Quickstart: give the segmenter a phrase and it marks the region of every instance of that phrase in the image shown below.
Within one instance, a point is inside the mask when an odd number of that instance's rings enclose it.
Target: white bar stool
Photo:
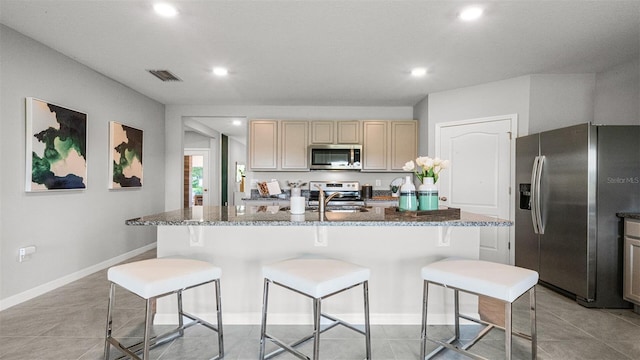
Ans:
[[[338,325],[342,325],[365,336],[366,359],[371,359],[371,349],[369,315],[368,282],[370,275],[370,269],[339,260],[327,259],[300,258],[283,261],[263,267],[264,284],[259,360],[267,359],[287,351],[301,359],[312,359],[317,360],[319,356],[319,348],[320,334]],[[291,344],[286,344],[266,332],[269,287],[272,283],[313,299],[313,333]],[[321,312],[321,300],[357,286],[363,285],[364,305],[364,331],[333,316]],[[309,357],[293,348],[311,339],[315,340],[313,346],[313,357]],[[270,354],[265,355],[266,339],[281,347]],[[320,325],[321,316],[334,322],[321,330]]]
[[[224,355],[220,287],[221,269],[205,261],[177,258],[158,258],[129,263],[112,267],[108,271],[108,279],[111,283],[110,289],[105,342],[104,359],[108,360],[111,345],[133,359],[140,360],[149,360],[149,349],[183,335],[185,329],[196,324],[200,324],[218,333],[219,353],[214,359],[221,359]],[[144,338],[142,342],[126,347],[112,336],[112,317],[116,284],[146,300],[146,309]],[[194,315],[184,312],[182,306],[182,291],[207,284],[212,282],[215,284],[215,290],[217,321],[217,327],[210,323]],[[153,302],[158,298],[177,293],[178,309],[178,327],[161,335],[150,337],[153,314]],[[184,324],[183,316],[194,321]],[[142,352],[142,359],[138,354]]]
[[[453,350],[475,359],[485,359],[485,358],[467,351],[493,328],[499,328],[505,330],[505,353],[506,359],[512,359],[512,334],[531,340],[531,350],[532,360],[537,357],[536,309],[535,286],[538,281],[538,272],[518,267],[485,261],[456,258],[449,258],[430,264],[422,268],[421,274],[424,281],[421,344],[421,359],[425,359],[427,340],[432,341],[440,346],[426,356],[428,360],[445,348]],[[455,335],[447,341],[429,338],[427,332],[427,322],[428,288],[430,284],[440,285],[454,290]],[[505,305],[505,322],[504,327],[459,313],[459,291],[488,297],[502,301]],[[530,319],[531,331],[530,335],[512,331],[512,303],[527,292],[529,292],[530,306]],[[475,338],[463,345],[455,345],[454,342],[458,342],[460,337],[460,318],[475,322],[486,326]]]

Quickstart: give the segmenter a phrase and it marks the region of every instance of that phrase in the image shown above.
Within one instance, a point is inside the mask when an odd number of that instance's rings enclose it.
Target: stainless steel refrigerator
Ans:
[[[515,230],[515,265],[538,271],[542,283],[569,296],[574,296],[579,303],[588,307],[613,308],[627,308],[631,305],[622,299],[622,251],[621,222],[615,213],[626,211],[640,211],[640,126],[599,126],[588,123],[516,138],[516,181],[518,188],[516,199]]]

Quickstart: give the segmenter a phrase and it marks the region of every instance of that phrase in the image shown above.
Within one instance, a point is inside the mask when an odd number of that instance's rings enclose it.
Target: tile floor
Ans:
[[[47,359],[79,360],[102,359],[108,287],[105,269],[0,313],[0,360],[42,360]],[[604,310],[583,308],[572,301],[540,286],[538,296],[538,359],[640,359],[640,316],[629,310]],[[372,325],[372,355],[374,359],[388,360],[415,359],[419,357],[419,326]],[[197,326],[187,330],[185,336],[152,350],[151,359],[167,360],[206,359],[217,355],[217,341],[214,333]],[[362,336],[338,327],[324,333],[321,342],[321,358],[326,359],[362,359],[364,355],[364,342]],[[124,291],[118,293],[114,325],[121,324],[115,331],[116,335],[128,337],[132,343],[141,336],[144,302],[134,296],[126,296]],[[228,325],[224,327],[225,343],[225,359],[257,359],[258,351],[259,326],[236,326]],[[504,358],[503,332],[495,330],[473,347],[474,351],[491,359]],[[525,315],[528,297],[517,303],[514,312],[514,326],[524,332],[528,326],[528,319]],[[296,335],[306,331],[303,326],[277,326],[269,329],[277,336],[296,339]],[[528,342],[514,338],[514,354],[517,359],[530,359]],[[451,330],[449,326],[431,326],[429,331],[447,337]],[[462,359],[465,357],[453,352],[442,352],[437,359]],[[463,332],[464,337],[471,337],[478,327],[466,326]],[[128,261],[138,260],[155,256],[155,251],[150,251]],[[276,359],[294,359],[290,354],[284,354]],[[112,350],[112,359],[116,357],[117,351]],[[307,351],[311,344],[305,344]]]

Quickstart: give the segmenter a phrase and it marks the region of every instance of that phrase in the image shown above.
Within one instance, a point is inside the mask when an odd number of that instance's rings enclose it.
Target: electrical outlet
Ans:
[[[328,246],[328,240],[327,227],[325,226],[317,226],[316,229],[315,239],[314,242],[314,246],[319,247],[324,247]]]
[[[381,186],[382,183],[380,179],[376,179],[375,182],[375,186]]]
[[[36,247],[34,246],[26,246],[28,247],[19,248],[18,255],[18,262],[22,262],[30,260],[32,253],[33,255],[36,251]]]

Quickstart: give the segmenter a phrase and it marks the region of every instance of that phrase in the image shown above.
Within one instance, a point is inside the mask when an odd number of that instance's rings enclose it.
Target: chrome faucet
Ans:
[[[344,195],[340,192],[336,192],[331,194],[332,195],[327,196],[320,185],[314,185],[318,188],[319,192],[319,201],[318,199],[319,207],[318,211],[319,213],[319,221],[324,221],[325,219],[325,213],[326,207],[329,201],[333,198],[340,195]]]

